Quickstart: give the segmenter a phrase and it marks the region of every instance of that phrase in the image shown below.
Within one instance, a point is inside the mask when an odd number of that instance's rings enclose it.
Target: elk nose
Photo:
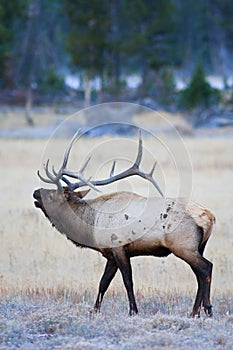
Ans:
[[[39,200],[41,199],[41,196],[40,189],[38,189],[34,191],[33,195],[34,199]]]

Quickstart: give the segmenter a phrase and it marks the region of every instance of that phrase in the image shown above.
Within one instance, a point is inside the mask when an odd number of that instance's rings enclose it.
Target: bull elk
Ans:
[[[77,246],[90,248],[101,253],[107,260],[106,266],[100,282],[98,294],[94,307],[95,312],[100,311],[101,303],[108,288],[118,269],[120,270],[127,293],[129,302],[129,315],[138,314],[133,287],[132,269],[130,261],[130,257],[150,255],[160,257],[165,257],[172,253],[189,264],[197,279],[198,288],[191,316],[199,318],[202,305],[207,316],[212,316],[212,307],[210,301],[210,291],[212,267],[212,263],[203,257],[204,248],[210,236],[215,219],[210,211],[195,203],[182,198],[164,198],[162,192],[153,176],[155,164],[149,173],[144,172],[139,168],[142,157],[142,140],[141,135],[139,131],[139,143],[137,156],[133,166],[115,175],[115,160],[109,178],[100,180],[85,179],[84,171],[90,159],[90,157],[79,171],[72,171],[67,168],[68,159],[73,144],[78,137],[79,133],[74,135],[66,150],[62,166],[57,173],[53,167],[49,171],[49,159],[43,167],[47,177],[43,177],[38,170],[38,175],[43,182],[57,185],[57,189],[38,189],[34,191],[35,207],[40,208],[55,228],[63,234]],[[126,192],[120,192],[99,196],[93,199],[84,199],[91,188],[97,191],[99,186],[103,186],[133,175],[137,175],[151,182],[159,192],[162,197],[151,197],[147,198],[134,193]],[[74,191],[86,185],[89,190]],[[72,183],[71,178],[78,180]],[[61,185],[63,180],[65,186]]]

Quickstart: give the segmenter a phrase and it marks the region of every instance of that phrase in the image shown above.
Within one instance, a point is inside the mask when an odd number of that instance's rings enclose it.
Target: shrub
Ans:
[[[64,79],[59,75],[57,73],[54,67],[50,67],[47,71],[43,80],[39,85],[39,87],[42,92],[54,94],[53,93],[63,92],[65,88],[65,86]]]
[[[189,84],[186,89],[182,90],[180,96],[180,106],[187,108],[194,108],[202,106],[203,107],[208,107],[212,104],[218,103],[220,98],[220,94],[218,90],[211,87],[207,81],[205,77],[205,73],[202,64],[199,63],[196,67],[192,76]]]

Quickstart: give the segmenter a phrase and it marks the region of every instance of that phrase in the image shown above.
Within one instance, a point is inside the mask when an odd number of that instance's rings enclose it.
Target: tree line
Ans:
[[[97,0],[10,0],[0,0],[0,90],[22,88],[27,90],[29,95],[33,89],[45,93],[60,93],[64,88],[64,77],[68,71],[79,74],[80,78],[84,83],[86,94],[86,100],[90,99],[90,81],[97,77],[101,83],[101,90],[117,93],[124,88],[126,75],[135,74],[140,77],[141,83],[138,90],[142,96],[148,93],[157,94],[158,90],[169,89],[173,85],[172,76],[174,69],[181,69],[189,75],[195,66],[201,63],[207,72],[215,72],[225,77],[232,68],[233,30],[232,22],[233,12],[232,0],[123,0],[113,0],[109,1]],[[159,97],[163,98],[162,91]]]

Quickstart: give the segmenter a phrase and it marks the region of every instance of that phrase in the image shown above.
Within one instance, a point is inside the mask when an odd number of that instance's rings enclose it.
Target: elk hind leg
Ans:
[[[201,304],[203,304],[204,310],[208,316],[212,316],[212,306],[210,302],[210,287],[211,283],[212,263],[203,257],[198,251],[192,252],[188,251],[187,254],[184,252],[180,254],[173,253],[189,264],[196,276],[198,284],[198,288],[191,316],[196,317],[194,316],[200,317]]]
[[[204,282],[204,287],[203,304],[204,310],[207,316],[211,317],[213,315],[211,302],[210,301],[210,289],[211,285],[212,273],[213,264],[208,260],[203,257],[202,258],[203,262],[206,264],[208,273],[206,275],[205,273]]]
[[[100,311],[101,304],[105,293],[107,290],[110,284],[116,273],[118,268],[115,262],[114,258],[110,259],[109,258],[106,264],[105,269],[105,270],[102,276],[99,286],[98,296],[97,297],[94,308],[94,312],[96,312]]]
[[[192,316],[200,316],[201,302],[202,304],[205,312],[207,316],[211,317],[213,315],[212,310],[212,306],[210,300],[210,291],[212,272],[212,263],[200,255],[199,256],[198,263],[193,264],[189,263],[197,278],[198,284],[198,289],[196,298],[193,309]]]
[[[203,300],[203,295],[204,289],[203,280],[199,273],[195,268],[191,267],[196,276],[197,282],[198,283],[198,287],[194,304],[192,312],[190,316],[193,317],[198,316],[196,317],[200,317],[201,305],[201,304]]]

